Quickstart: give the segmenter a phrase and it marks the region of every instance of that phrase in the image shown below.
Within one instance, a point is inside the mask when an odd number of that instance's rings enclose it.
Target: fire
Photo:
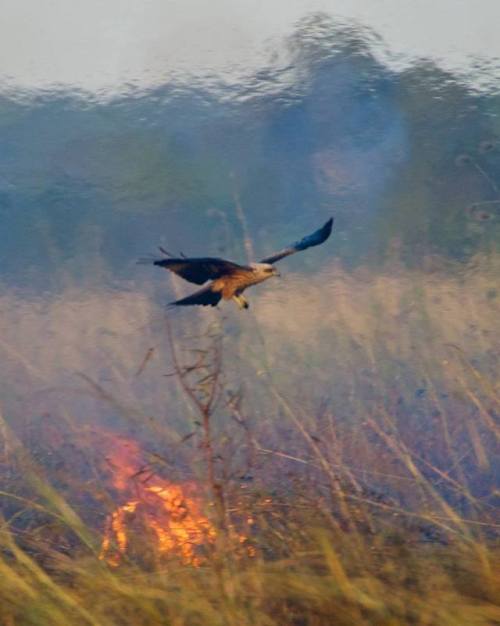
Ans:
[[[176,556],[185,564],[199,566],[202,562],[199,547],[215,542],[216,533],[215,529],[208,518],[203,514],[200,499],[196,497],[196,487],[190,483],[182,485],[170,482],[153,473],[143,462],[143,456],[137,442],[106,433],[105,438],[112,438],[111,452],[106,459],[113,487],[127,495],[127,500],[107,517],[106,526],[101,548],[100,558],[112,566],[117,566],[124,555],[133,548],[135,530],[139,528],[140,539],[150,538],[156,554]]]

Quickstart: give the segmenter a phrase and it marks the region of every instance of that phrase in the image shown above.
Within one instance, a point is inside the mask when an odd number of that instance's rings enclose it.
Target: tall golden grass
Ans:
[[[479,255],[466,265],[449,266],[430,259],[425,270],[408,270],[394,260],[383,268],[349,271],[335,264],[308,278],[292,274],[271,288],[254,291],[249,315],[232,310],[175,312],[168,321],[178,361],[173,363],[162,311],[131,285],[123,292],[65,290],[58,298],[41,299],[7,291],[1,296],[0,363],[3,414],[0,431],[2,525],[0,535],[0,623],[7,625],[271,625],[490,626],[500,623],[498,480],[498,294],[499,256]],[[224,540],[214,542],[200,568],[183,564],[175,558],[144,559],[129,557],[116,569],[99,559],[105,512],[113,510],[115,496],[99,467],[100,452],[86,433],[102,425],[139,438],[156,472],[179,481],[188,475],[206,486],[206,510]],[[212,477],[207,481],[207,438],[197,425],[203,418],[178,379],[184,374],[194,394],[207,394],[198,354],[209,354],[213,335],[222,339],[222,363],[217,403],[209,413]],[[43,433],[52,427],[59,436],[49,437],[64,461],[65,436],[80,450],[62,468],[48,459]],[[214,494],[220,493],[220,507],[213,506]],[[100,512],[90,511],[83,494]]]

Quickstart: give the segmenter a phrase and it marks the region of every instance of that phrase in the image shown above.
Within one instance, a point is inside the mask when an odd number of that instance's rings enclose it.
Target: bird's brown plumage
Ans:
[[[201,257],[197,258],[179,257],[174,257],[162,249],[165,256],[160,259],[148,259],[144,261],[172,271],[186,280],[201,285],[210,280],[210,283],[198,291],[170,304],[183,306],[190,305],[216,306],[222,298],[226,300],[234,299],[241,308],[247,308],[248,304],[242,294],[245,289],[278,274],[272,264],[283,258],[300,251],[322,244],[331,235],[333,221],[331,217],[320,229],[285,248],[265,258],[259,263],[253,263],[249,265],[240,265],[231,261],[215,257]]]

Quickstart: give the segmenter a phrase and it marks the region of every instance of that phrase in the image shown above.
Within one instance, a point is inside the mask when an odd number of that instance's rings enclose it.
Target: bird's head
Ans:
[[[272,264],[266,263],[252,263],[251,266],[253,270],[260,278],[265,279],[270,278],[273,276],[280,276],[279,272]]]

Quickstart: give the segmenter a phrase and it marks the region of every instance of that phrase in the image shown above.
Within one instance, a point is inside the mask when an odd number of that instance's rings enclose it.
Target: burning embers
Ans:
[[[188,483],[183,485],[172,483],[158,476],[144,464],[142,452],[136,442],[106,433],[104,437],[112,439],[110,447],[112,451],[106,458],[114,488],[126,495],[126,501],[107,517],[104,537],[101,548],[100,558],[112,566],[118,566],[124,554],[131,555],[140,552],[143,557],[148,551],[156,557],[167,556],[177,557],[185,564],[199,566],[203,559],[202,546],[208,546],[214,542],[216,534],[215,529],[207,517],[203,514],[200,499],[196,497],[195,485]]]

